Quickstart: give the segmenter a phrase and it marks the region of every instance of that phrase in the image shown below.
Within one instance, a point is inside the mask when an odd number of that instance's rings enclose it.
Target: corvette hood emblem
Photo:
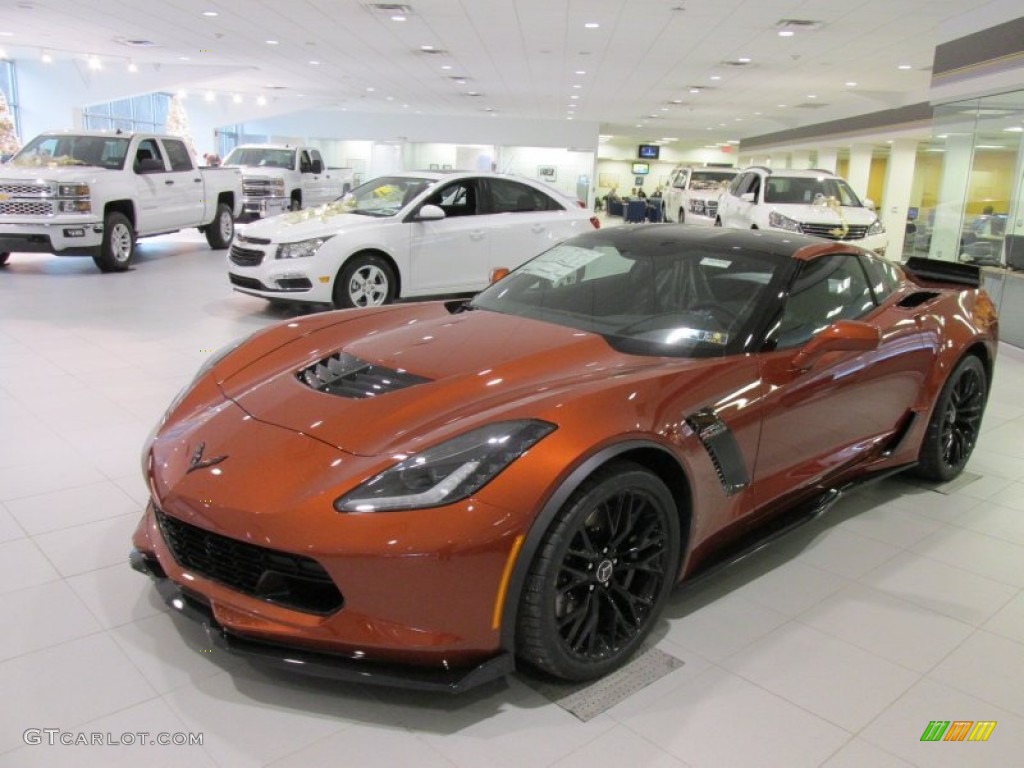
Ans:
[[[203,455],[205,448],[205,442],[200,442],[192,454],[186,474],[196,470],[209,467],[218,464],[229,457],[226,455],[222,455],[203,460]]]

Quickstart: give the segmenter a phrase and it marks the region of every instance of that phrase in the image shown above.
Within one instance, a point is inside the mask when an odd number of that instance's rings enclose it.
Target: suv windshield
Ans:
[[[108,136],[89,136],[61,134],[57,136],[43,135],[36,137],[10,160],[10,165],[27,167],[80,166],[94,166],[118,171],[123,168],[130,141],[128,137]]]
[[[227,166],[264,167],[286,169],[294,169],[296,149],[290,148],[285,149],[273,148],[237,147],[230,152],[221,165]]]
[[[764,194],[764,203],[797,204],[811,204],[823,202],[829,198],[837,199],[842,206],[862,207],[860,200],[846,182],[839,178],[823,176],[815,177],[789,177],[772,175],[767,177]]]
[[[472,308],[531,318],[603,335],[614,348],[630,354],[687,357],[723,356],[741,351],[747,334],[773,293],[769,288],[777,274],[781,280],[787,259],[763,252],[683,242],[666,236],[640,240],[609,231],[580,235],[543,253],[482,292],[470,303]]]
[[[690,186],[690,190],[717,190],[723,185],[731,181],[736,175],[735,171],[722,172],[706,171],[693,171],[691,175]]]
[[[347,213],[381,217],[394,216],[424,190],[437,182],[433,179],[401,176],[403,177],[379,177],[355,188],[339,199]]]

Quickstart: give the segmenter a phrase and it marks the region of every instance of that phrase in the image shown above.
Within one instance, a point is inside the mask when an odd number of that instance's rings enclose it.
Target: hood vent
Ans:
[[[298,372],[297,377],[302,383],[317,391],[348,398],[361,399],[373,397],[431,381],[431,380],[405,372],[372,364],[340,351]]]

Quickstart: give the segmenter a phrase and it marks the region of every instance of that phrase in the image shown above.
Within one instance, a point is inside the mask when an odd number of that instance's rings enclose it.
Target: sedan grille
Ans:
[[[242,247],[237,245],[233,245],[230,251],[230,258],[231,262],[237,265],[247,267],[256,266],[262,263],[265,254],[259,250]]]
[[[47,201],[11,200],[10,201],[0,202],[0,215],[18,215],[47,216],[52,215],[53,211],[52,203]]]
[[[431,381],[425,378],[405,372],[371,364],[340,351],[298,372],[297,376],[300,381],[315,390],[346,398],[363,399],[388,393]]]
[[[230,284],[243,288],[255,290],[267,290],[267,289],[260,280],[253,278],[232,274],[229,274]]]
[[[344,605],[342,595],[323,567],[311,558],[254,545],[214,533],[166,515],[161,509],[154,510],[164,538],[176,561],[206,578],[248,595],[309,613],[324,614],[336,611]]]
[[[801,223],[801,229],[806,234],[833,240],[840,240],[847,241],[865,239],[868,228],[867,225],[849,225],[845,236],[842,235],[842,226],[838,224]]]

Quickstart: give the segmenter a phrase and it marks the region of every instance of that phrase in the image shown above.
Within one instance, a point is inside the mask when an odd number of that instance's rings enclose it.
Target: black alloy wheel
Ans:
[[[676,579],[680,549],[679,520],[673,497],[662,481],[650,471],[632,463],[620,462],[605,466],[580,486],[559,513],[548,532],[531,567],[522,594],[518,620],[517,645],[519,656],[531,665],[553,676],[578,681],[599,677],[622,665],[637,649],[651,629]]]
[[[957,476],[968,462],[977,442],[987,398],[987,376],[983,363],[976,357],[970,354],[958,363],[944,385],[937,400],[922,446],[917,469],[919,475],[931,480],[948,481]]]

